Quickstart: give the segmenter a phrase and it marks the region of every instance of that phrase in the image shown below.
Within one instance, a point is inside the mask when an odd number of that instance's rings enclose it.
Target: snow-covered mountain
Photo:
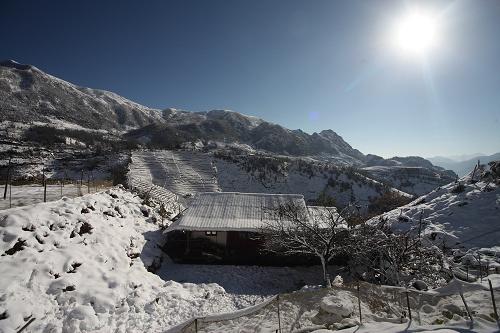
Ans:
[[[10,60],[0,62],[0,122],[10,122],[0,134],[0,140],[13,141],[11,126],[28,132],[30,127],[45,124],[55,127],[56,131],[38,128],[28,135],[18,132],[14,140],[29,141],[43,145],[70,142],[80,145],[90,145],[105,142],[120,149],[131,142],[154,148],[177,148],[191,142],[213,142],[246,145],[252,149],[278,155],[310,157],[317,160],[343,166],[365,167],[365,173],[401,190],[412,194],[419,195],[452,181],[455,175],[433,165],[425,159],[416,157],[384,159],[375,155],[365,155],[351,146],[339,135],[332,130],[324,130],[318,133],[309,134],[300,130],[293,130],[250,116],[227,110],[215,110],[203,112],[192,112],[173,109],[157,110],[143,106],[110,92],[80,87],[47,74],[33,66],[20,64]],[[92,129],[95,135],[89,136],[81,131]],[[60,127],[73,129],[73,132],[59,131]],[[102,137],[113,132],[113,138]],[[127,141],[120,145],[119,140]]]
[[[247,144],[254,148],[274,153],[297,156],[328,155],[337,157],[342,163],[352,165],[363,165],[364,154],[353,148],[336,133],[331,130],[325,130],[311,135],[300,130],[291,130],[275,124],[253,117],[227,110],[214,110],[206,112],[192,112],[167,109],[162,112],[166,123],[152,125],[130,132],[128,137],[147,143],[159,148],[164,147],[174,147],[188,141],[205,140],[211,140],[227,142],[237,142]]]
[[[161,121],[161,113],[156,110],[148,108],[124,98],[114,93],[101,90],[80,87],[45,73],[34,66],[21,64],[11,60],[0,62],[0,98],[1,120],[6,120],[26,123],[35,121],[49,123],[55,119],[92,129],[119,130],[124,130],[141,127]]]

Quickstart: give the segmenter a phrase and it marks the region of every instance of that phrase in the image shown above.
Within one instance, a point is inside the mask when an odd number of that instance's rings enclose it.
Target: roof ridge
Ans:
[[[197,196],[202,195],[225,195],[229,194],[242,195],[265,196],[286,196],[302,198],[305,197],[301,194],[287,193],[260,193],[240,192],[199,192],[195,195]]]

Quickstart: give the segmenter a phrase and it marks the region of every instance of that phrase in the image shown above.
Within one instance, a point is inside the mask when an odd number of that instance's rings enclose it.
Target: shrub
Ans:
[[[458,183],[460,184],[458,184],[452,188],[450,192],[454,194],[458,194],[461,193],[465,191],[465,185]]]

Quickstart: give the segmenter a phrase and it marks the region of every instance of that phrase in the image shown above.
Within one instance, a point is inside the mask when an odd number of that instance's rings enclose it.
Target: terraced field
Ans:
[[[220,191],[210,157],[205,154],[195,152],[158,150],[159,151],[137,151],[132,154],[132,161],[130,168],[129,176],[136,182],[141,182],[150,183],[164,188],[178,195],[183,196],[200,192],[211,192]]]

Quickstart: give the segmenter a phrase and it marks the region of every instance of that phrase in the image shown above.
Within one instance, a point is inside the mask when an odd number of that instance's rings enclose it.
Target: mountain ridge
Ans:
[[[482,164],[486,164],[492,161],[499,160],[500,158],[500,152],[489,155],[480,155],[474,154],[474,157],[469,159],[457,161],[440,157],[428,158],[429,161],[438,166],[442,167],[446,169],[452,170],[456,173],[461,177],[466,175],[478,162],[478,161]]]
[[[414,174],[432,179],[431,184],[437,186],[454,179],[454,175],[420,157],[396,157],[389,159],[370,154],[366,155],[354,148],[333,130],[329,129],[309,134],[299,129],[292,130],[256,117],[227,110],[214,110],[197,112],[185,111],[169,108],[161,110],[145,107],[112,92],[78,86],[48,74],[31,65],[22,64],[10,60],[0,62],[0,106],[3,120],[27,124],[36,124],[67,123],[94,130],[106,130],[128,140],[137,142],[146,147],[165,149],[180,147],[187,142],[209,141],[245,144],[255,149],[281,155],[311,157],[321,160],[348,166],[362,167],[385,166],[375,171],[384,179],[391,180],[400,176],[401,169],[407,168]],[[365,170],[373,174],[373,170]]]

